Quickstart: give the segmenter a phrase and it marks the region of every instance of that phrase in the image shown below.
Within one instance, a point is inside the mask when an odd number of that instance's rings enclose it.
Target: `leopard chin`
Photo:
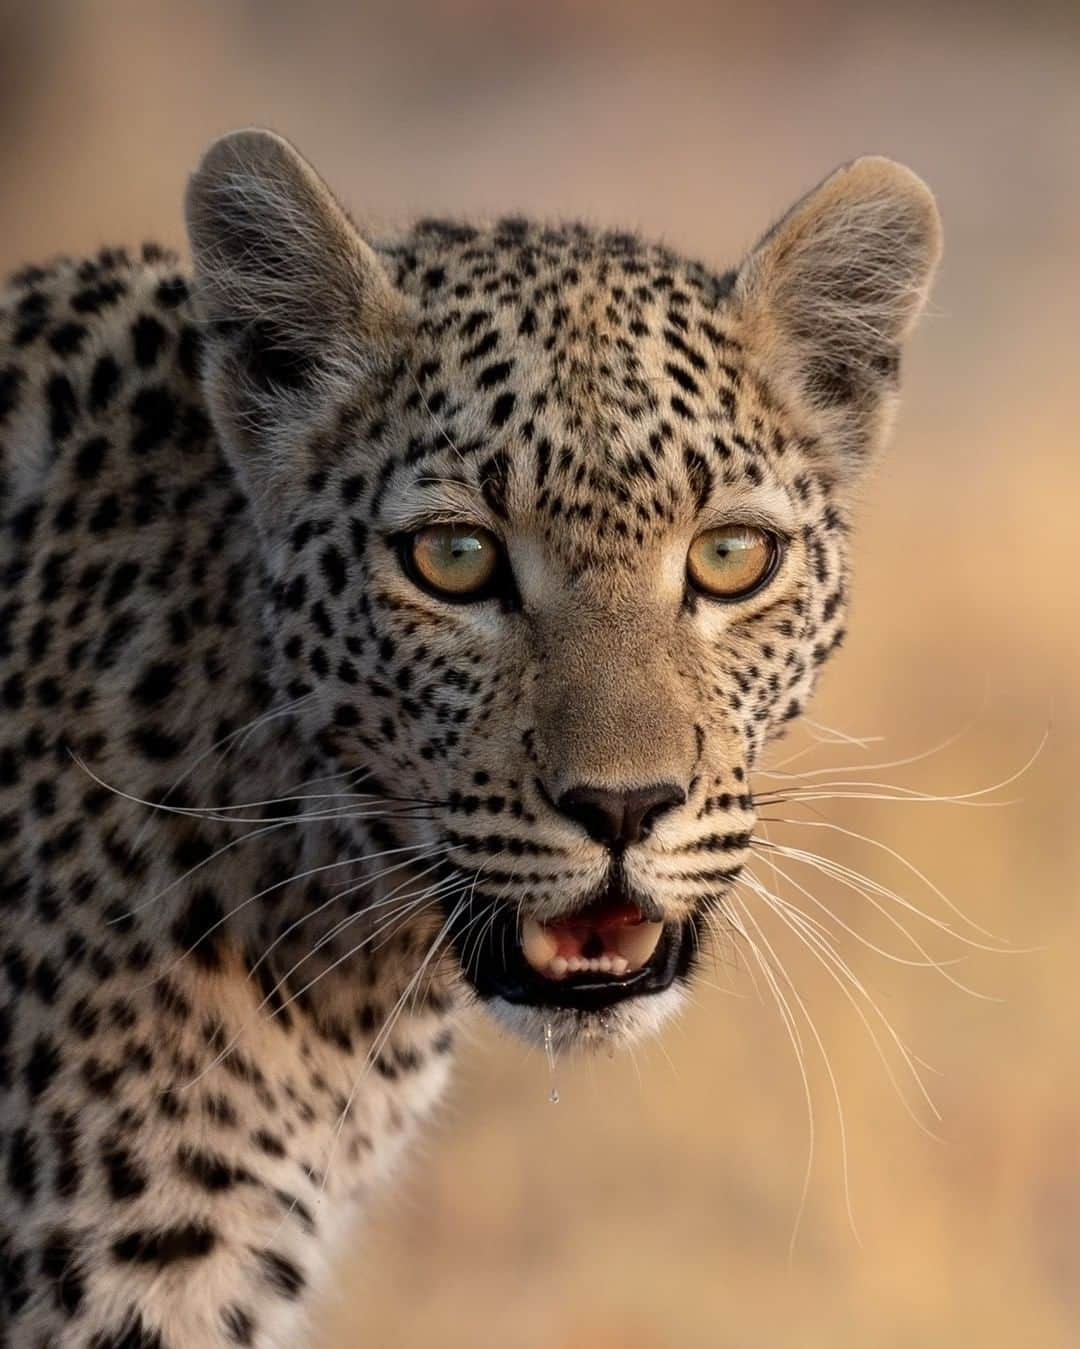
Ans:
[[[624,1049],[656,1034],[666,1022],[678,1013],[685,1000],[685,990],[677,983],[659,992],[627,998],[605,1009],[581,1011],[565,1007],[550,1007],[512,1002],[496,995],[485,1002],[486,1009],[499,1025],[527,1042],[550,1053]]]

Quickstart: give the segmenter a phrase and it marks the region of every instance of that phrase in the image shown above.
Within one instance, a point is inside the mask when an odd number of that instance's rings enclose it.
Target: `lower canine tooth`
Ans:
[[[527,961],[537,972],[542,972],[556,956],[558,947],[556,942],[545,927],[531,917],[525,917],[522,923],[522,950]]]
[[[663,929],[663,924],[658,922],[642,922],[635,925],[625,926],[617,930],[615,941],[619,956],[623,958],[629,968],[640,968],[652,956],[659,942]]]

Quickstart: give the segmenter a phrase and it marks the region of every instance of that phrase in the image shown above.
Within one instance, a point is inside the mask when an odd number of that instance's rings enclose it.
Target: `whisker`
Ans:
[[[104,789],[118,797],[151,810],[158,810],[184,817],[207,819],[215,822],[256,824],[279,823],[298,823],[336,819],[370,818],[376,815],[393,814],[395,810],[404,817],[403,807],[438,805],[445,804],[440,802],[428,803],[418,799],[414,802],[402,797],[400,804],[388,798],[372,797],[373,801],[390,800],[392,810],[370,813],[344,813],[344,808],[328,811],[265,817],[233,817],[218,814],[216,808],[180,807],[167,805],[134,795],[107,782],[98,775],[73,751],[69,749],[70,756],[88,777]]]
[[[315,942],[311,949],[286,972],[271,991],[264,1003],[277,992],[299,968],[335,939],[348,927],[366,917],[373,908],[383,906],[406,885],[438,869],[443,863],[437,862],[415,875],[408,877],[377,904],[346,916]],[[345,953],[296,992],[280,1007],[273,1010],[270,1016],[271,1021],[290,1002],[303,995],[321,979],[338,967],[374,938],[368,937]],[[415,905],[452,886],[453,877],[435,883],[411,902]],[[402,899],[408,898],[417,892],[408,892]],[[375,935],[381,935],[385,930],[385,926]]]
[[[770,864],[778,874],[827,912],[831,918],[858,940],[879,954],[898,963],[935,968],[955,987],[981,1000],[997,1000],[968,986],[948,973],[945,966],[959,962],[959,958],[943,961],[934,960],[914,935],[872,895],[871,886],[883,892],[886,888],[831,860],[803,850],[772,842],[761,841],[760,845],[817,870],[828,878],[837,880],[865,900],[905,937],[925,960],[921,961],[910,960],[879,948],[845,923],[793,878],[783,871],[770,858]],[[953,929],[890,892],[890,897],[950,936],[975,949],[997,952],[998,948],[989,947],[971,941]]]
[[[331,1166],[347,1119],[360,1084],[391,1035],[408,996],[416,986],[450,930],[461,908],[460,901],[447,917],[442,927],[430,945],[427,955],[409,981],[370,1047],[339,1117],[339,1121],[323,1169],[323,1176],[315,1202],[318,1207],[323,1197]]]
[[[443,424],[434,412],[413,370],[410,368],[408,372],[420,400],[429,418],[450,449],[455,453],[463,465],[467,462],[464,455],[450,436]]]
[[[283,823],[275,823],[249,832],[226,842],[205,858],[196,863],[161,889],[139,904],[129,907],[124,913],[106,920],[107,926],[123,922],[157,903],[172,891],[195,875],[199,870],[217,860],[225,853],[238,845],[280,830],[287,826]]]
[[[498,916],[498,901],[491,900],[472,916],[459,935],[458,939],[463,951],[461,965],[464,972],[468,973],[471,969],[475,972],[473,961],[479,950],[479,944]],[[479,924],[478,932],[474,934],[474,941],[468,954],[464,954],[464,943],[469,931],[477,928]],[[474,902],[475,881],[467,896],[463,897],[463,906],[467,907]]]
[[[800,912],[764,887],[758,878],[745,873],[746,883],[772,910],[791,932],[799,938],[841,991],[862,1022],[891,1083],[906,1111],[923,1133],[939,1142],[940,1138],[929,1129],[914,1110],[901,1087],[878,1036],[865,1012],[851,990],[855,990],[867,1001],[898,1050],[928,1108],[937,1119],[941,1117],[914,1063],[910,1051],[876,1001],[841,956],[807,924],[800,921]]]
[[[224,1060],[240,1041],[244,1033],[267,1004],[271,1002],[284,982],[284,977],[272,988],[244,1021],[236,1032],[211,1060],[185,1082],[175,1083],[165,1090],[187,1091],[194,1087]],[[391,915],[385,918],[384,926],[407,917],[412,917],[423,910],[416,907],[422,903],[422,897],[414,902],[405,903]],[[379,928],[356,946],[347,954],[354,955],[384,929]],[[272,1020],[277,1013],[292,1003],[299,994],[292,996],[274,1010],[268,1020]]]
[[[382,925],[315,977],[272,1010],[268,1020],[274,1020],[277,1015],[345,961],[355,955],[384,931],[388,925],[415,916],[419,906],[428,902],[433,888],[429,888],[413,900],[404,896],[395,912],[384,919]],[[236,1045],[252,1021],[275,997],[294,972],[331,939],[341,929],[339,925],[279,979],[267,993],[235,1034],[213,1059],[188,1081],[180,1085],[179,1089],[186,1090],[194,1086],[224,1059]],[[354,920],[363,915],[357,914],[350,917]]]
[[[368,814],[338,812],[329,814],[313,814],[283,817],[228,841],[208,856],[197,862],[150,897],[116,917],[106,920],[110,924],[122,922],[127,918],[143,911],[159,901],[198,872],[238,845],[280,830],[289,825],[329,819],[337,821],[373,818],[402,818],[390,812],[375,812]],[[279,887],[275,885],[260,893],[265,894]],[[345,865],[349,859],[344,859],[332,865]]]
[[[757,776],[785,778],[789,777],[806,778],[828,776],[838,773],[863,773],[889,770],[923,762],[943,752],[958,742],[975,726],[985,710],[985,704],[956,731],[927,750],[892,760],[858,765],[844,765],[807,770],[798,774],[788,774],[778,771],[782,765],[776,765],[772,770],[756,769]],[[1044,731],[1036,750],[1020,772],[1026,772],[1040,755],[1049,737],[1049,726]],[[1015,777],[998,786],[1007,785]]]
[[[214,816],[219,813],[227,818],[223,822],[233,822],[228,812],[289,803],[294,801],[351,800],[368,803],[385,803],[408,806],[443,807],[447,802],[429,798],[396,796],[382,793],[338,791],[333,792],[281,795],[258,801],[208,807],[192,807],[176,808],[194,816],[205,815]],[[260,817],[247,822],[262,822]]]
[[[816,1150],[816,1119],[802,1036],[796,1019],[776,974],[742,921],[738,920],[729,906],[725,904],[725,910],[739,933],[747,944],[774,999],[794,1051],[803,1087],[808,1126],[808,1153],[799,1200],[789,1241],[788,1258],[792,1260],[807,1204]],[[853,1231],[858,1239],[851,1208],[846,1159],[846,1137],[841,1103],[824,1046],[799,994],[744,903],[733,893],[730,898],[743,910],[747,920],[753,924],[801,1009],[815,1039],[831,1080],[840,1120],[840,1133],[843,1150],[843,1171],[846,1202]]]
[[[1007,940],[987,930],[970,918],[914,864],[884,842],[837,824],[831,821],[787,818],[780,822],[800,827],[826,829],[857,840],[882,851],[903,866],[907,871],[918,879],[956,916],[973,929],[998,945],[989,947],[984,947],[950,928],[890,891],[886,892],[887,896],[937,926],[941,926],[958,940],[979,949],[997,951],[1010,945]],[[851,869],[861,882],[873,888],[877,883]],[[831,865],[842,866],[837,863]]]
[[[751,965],[747,963],[741,967],[739,963],[739,946],[732,939],[732,934],[741,937],[744,942],[749,940],[741,928],[734,926],[734,917],[721,898],[715,897],[704,913],[710,929],[720,944],[727,946],[733,951],[734,958],[733,963],[736,970],[744,969],[753,989],[754,994],[759,1004],[764,1006],[764,1000]],[[721,917],[729,924],[731,931],[726,930],[718,925]]]
[[[243,725],[217,740],[207,749],[197,756],[165,794],[161,804],[166,804],[171,797],[208,757],[239,738],[244,737],[272,721],[285,716],[294,715],[302,705],[314,698],[315,692],[294,699],[279,708],[272,708],[258,715]],[[133,848],[137,848],[149,824],[147,819],[136,836]]]
[[[428,844],[415,844],[341,859],[313,867],[280,880],[249,896],[224,914],[202,933],[198,941],[183,952],[169,965],[143,987],[147,988],[176,969],[201,943],[250,904],[285,886],[294,884],[326,871],[396,854],[416,852],[427,848]],[[296,928],[337,900],[342,892],[336,890],[329,898],[297,919],[279,935],[249,971],[249,977],[256,971],[270,951]],[[403,861],[399,861],[367,878],[367,882],[372,883],[401,866]],[[366,912],[380,905],[374,903]],[[426,860],[422,857],[414,860]]]
[[[929,793],[892,784],[850,782],[823,786],[819,784],[793,784],[790,788],[752,795],[755,808],[831,800],[877,800],[912,803],[950,804],[983,809],[999,808],[1017,804],[1016,799],[1001,801],[984,801],[971,799],[982,792],[952,795]]]
[[[306,911],[280,932],[251,966],[249,977],[253,976],[276,947],[304,924],[333,905],[405,866],[411,866],[443,856],[449,849],[445,847],[437,848],[425,843],[405,846],[346,860],[358,864],[368,860],[417,851],[420,856],[400,858],[390,865],[335,890],[320,904]],[[367,916],[391,902],[400,889],[418,876],[410,875],[380,899],[351,914],[346,915],[323,937],[331,941],[347,923]],[[318,873],[344,863],[331,863],[314,869],[305,875]],[[418,875],[428,874],[438,866],[437,862]],[[312,953],[322,948],[316,945]]]
[[[804,713],[801,719],[803,726],[817,739],[819,744],[832,745],[841,744],[865,750],[870,744],[884,742],[885,736],[857,736],[826,725],[809,717]]]

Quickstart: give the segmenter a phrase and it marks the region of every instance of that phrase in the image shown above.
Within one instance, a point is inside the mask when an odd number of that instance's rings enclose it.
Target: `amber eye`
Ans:
[[[725,525],[705,531],[696,538],[690,547],[687,563],[688,575],[693,585],[708,596],[726,600],[745,598],[763,585],[773,574],[780,555],[779,545],[775,536],[753,525]]]
[[[459,602],[483,598],[490,594],[501,569],[502,553],[496,538],[486,529],[466,524],[440,524],[426,527],[410,535],[403,541],[402,550],[407,572],[417,584],[441,597]]]

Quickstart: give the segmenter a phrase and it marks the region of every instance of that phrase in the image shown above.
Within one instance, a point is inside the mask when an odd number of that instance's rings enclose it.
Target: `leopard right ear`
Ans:
[[[896,402],[901,348],[922,309],[941,251],[941,225],[932,193],[912,171],[884,157],[864,157],[838,169],[798,203],[765,235],[738,270],[733,299],[743,319],[745,335],[772,386],[803,416],[839,479],[852,478],[870,459],[886,435]]]
[[[216,425],[254,486],[267,487],[260,465],[284,470],[283,458],[303,452],[296,433],[398,355],[409,326],[407,301],[392,284],[373,250],[361,237],[319,176],[288,142],[267,130],[242,130],[222,137],[209,148],[188,184],[186,212],[195,272],[195,302],[205,328],[207,394]]]

